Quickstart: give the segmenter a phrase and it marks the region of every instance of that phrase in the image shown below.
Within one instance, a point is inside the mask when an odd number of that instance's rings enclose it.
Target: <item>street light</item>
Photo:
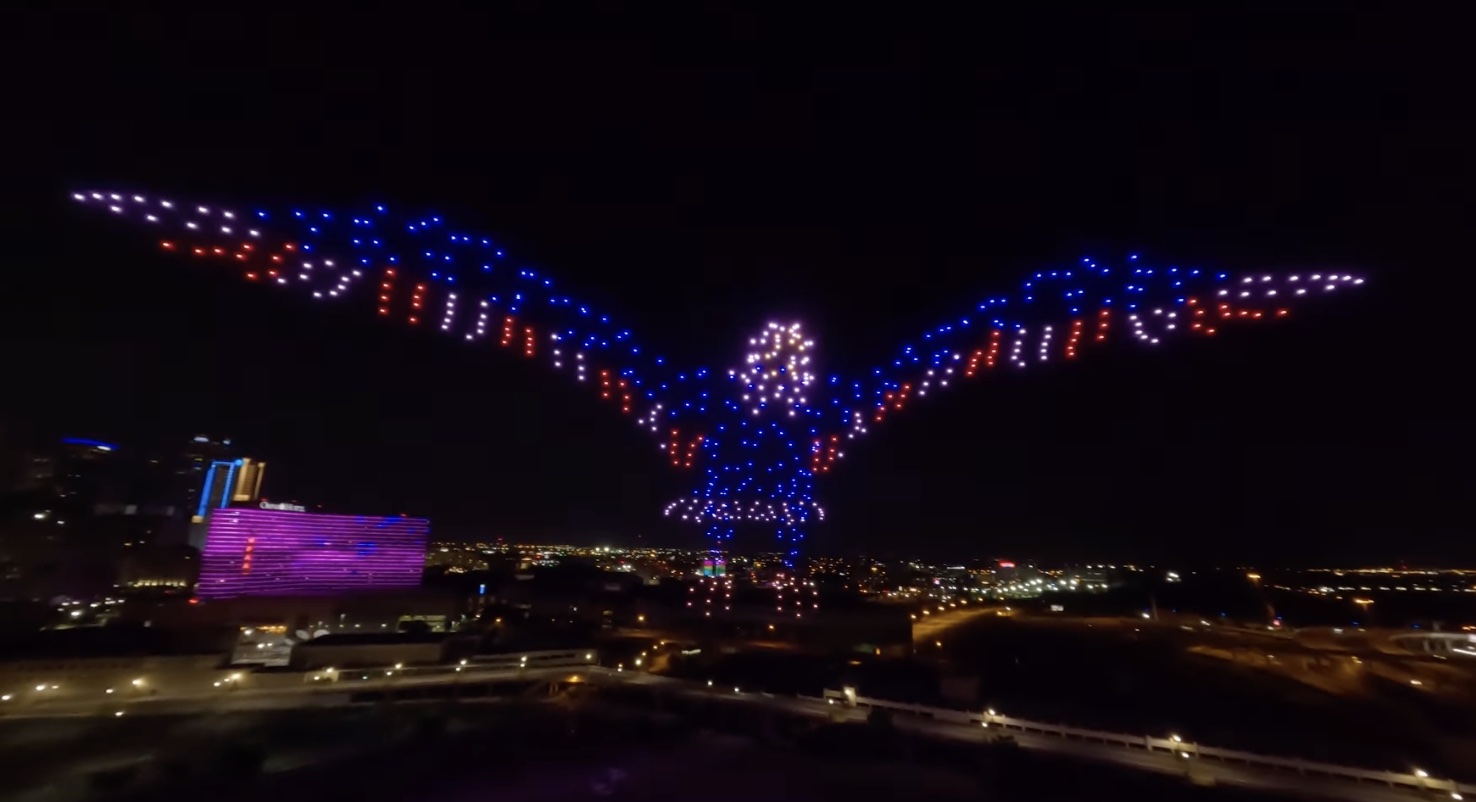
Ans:
[[[1370,613],[1370,607],[1375,603],[1375,599],[1364,597],[1353,597],[1352,602],[1360,607],[1362,611],[1360,618],[1363,619],[1356,623],[1362,627],[1365,623],[1371,624]]]

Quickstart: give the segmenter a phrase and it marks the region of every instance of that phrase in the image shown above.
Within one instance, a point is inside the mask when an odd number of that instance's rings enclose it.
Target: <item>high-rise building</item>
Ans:
[[[202,523],[210,510],[225,508],[234,503],[248,503],[256,501],[260,496],[266,463],[248,458],[231,460],[212,461],[205,472],[202,484],[195,494],[197,498],[192,516],[192,523]]]
[[[125,549],[119,559],[114,586],[121,592],[128,595],[141,594],[156,595],[187,594],[193,589],[198,576],[200,556],[197,550],[183,544],[171,543],[143,548]]]
[[[6,593],[35,596],[92,592],[110,586],[112,561],[121,543],[111,538],[112,532],[98,524],[97,509],[126,490],[131,472],[116,444],[87,438],[67,437],[36,448],[26,454],[4,506],[1,527]]]
[[[226,453],[231,441],[199,436],[180,454],[143,453],[101,440],[69,436],[31,449],[10,474],[0,508],[0,579],[11,576],[6,592],[30,595],[81,594],[135,587],[178,587],[181,576],[191,576],[199,561],[175,558],[186,543],[198,549],[204,544],[205,518],[211,508],[256,501],[261,491],[264,463]],[[196,533],[191,530],[191,519],[201,522]]]
[[[181,508],[192,515],[198,509],[207,472],[215,462],[235,459],[231,447],[233,441],[229,438],[214,438],[204,435],[195,435],[179,454],[174,464],[175,490]]]
[[[17,490],[30,494],[54,508],[81,511],[90,510],[118,478],[120,450],[116,445],[92,439],[68,437],[62,439],[52,447],[32,453],[26,458]]]
[[[203,551],[197,595],[207,600],[247,596],[331,595],[347,591],[382,590],[415,587],[420,583],[429,528],[428,519],[314,514],[299,506],[261,502],[258,508],[228,508],[214,510],[209,517],[209,531]]]
[[[232,490],[232,501],[236,503],[251,503],[260,499],[266,464],[265,461],[254,460],[250,458],[243,458]]]
[[[227,508],[234,504],[249,504],[257,501],[260,497],[266,463],[247,458],[213,461],[204,470],[200,485],[195,492],[188,533],[188,544],[202,551],[209,533],[210,518],[213,511]]]

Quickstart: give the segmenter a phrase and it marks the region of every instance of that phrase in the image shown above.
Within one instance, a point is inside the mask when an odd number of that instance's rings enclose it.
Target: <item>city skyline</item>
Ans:
[[[946,297],[983,295],[1031,270],[1136,248],[1228,269],[1317,266],[1369,273],[1378,293],[1318,310],[1316,322],[1151,359],[1124,359],[960,394],[863,445],[855,467],[834,474],[826,524],[811,538],[820,551],[875,550],[899,539],[934,552],[998,543],[991,551],[1113,556],[1160,552],[1208,560],[1277,552],[1298,563],[1344,553],[1380,557],[1466,556],[1463,453],[1476,438],[1458,392],[1459,311],[1468,280],[1448,266],[1454,250],[1419,232],[1459,229],[1440,182],[1416,168],[1459,131],[1431,129],[1429,112],[1398,126],[1335,95],[1322,105],[1294,103],[1232,57],[1203,69],[1250,94],[1215,100],[1234,124],[1197,124],[1169,86],[1118,79],[1114,125],[1077,125],[1071,112],[994,126],[991,112],[1009,91],[917,64],[903,52],[867,67],[805,70],[790,89],[712,62],[660,80],[639,65],[586,81],[594,52],[549,75],[569,107],[511,90],[498,104],[520,124],[483,131],[486,110],[445,103],[428,116],[374,109],[379,90],[327,72],[313,93],[283,92],[279,117],[302,120],[316,103],[329,107],[321,122],[304,122],[314,147],[241,109],[189,124],[167,103],[147,126],[109,123],[111,103],[152,104],[163,65],[126,66],[65,103],[40,97],[53,143],[38,142],[15,187],[22,231],[10,258],[30,267],[5,304],[6,359],[27,387],[0,407],[6,429],[138,441],[228,431],[272,465],[268,495],[320,501],[334,509],[433,517],[438,536],[602,534],[692,546],[698,534],[663,530],[650,514],[681,492],[658,455],[617,420],[590,415],[579,394],[510,360],[355,324],[334,335],[311,311],[92,237],[70,237],[78,220],[50,201],[99,177],[144,190],[190,188],[192,196],[302,194],[328,202],[388,199],[485,223],[544,268],[682,350],[735,343],[766,319],[804,319],[822,344],[841,343],[865,363],[951,309]],[[600,94],[614,89],[639,115],[615,115],[588,137],[560,132],[612,104]],[[934,111],[909,124],[870,111],[921,104]],[[413,88],[418,76],[373,68],[385,85]],[[911,157],[879,166],[866,155],[878,150]],[[497,60],[530,56],[513,40]],[[769,545],[763,534],[738,549]]]
[[[395,10],[25,12],[6,16],[11,73],[0,211],[0,738],[19,759],[0,789],[36,802],[189,797],[423,799],[952,799],[1476,800],[1476,545],[1472,524],[1476,421],[1467,384],[1474,272],[1465,265],[1476,152],[1465,29],[1453,15],[1370,12],[1026,12],[918,22],[703,6],[653,14]]]

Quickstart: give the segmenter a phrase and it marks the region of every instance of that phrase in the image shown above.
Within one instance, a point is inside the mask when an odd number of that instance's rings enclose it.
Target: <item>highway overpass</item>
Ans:
[[[737,704],[769,710],[776,714],[832,722],[864,722],[874,708],[892,712],[894,726],[919,736],[984,744],[1005,736],[1019,747],[1146,771],[1183,776],[1186,780],[1357,802],[1409,802],[1434,799],[1476,799],[1476,786],[1430,776],[1412,765],[1401,771],[1376,770],[1321,763],[1288,756],[1263,755],[1181,741],[1171,734],[1148,735],[1105,732],[1013,718],[991,710],[973,711],[928,707],[857,696],[848,689],[826,691],[822,697],[779,696],[738,687],[672,679],[635,670],[619,670],[598,666],[595,652],[579,650],[502,655],[487,662],[413,668],[386,666],[370,669],[263,673],[236,681],[234,689],[153,694],[125,699],[38,697],[0,702],[0,718],[99,717],[139,714],[184,715],[253,710],[349,705],[371,700],[382,703],[417,700],[433,690],[437,699],[458,698],[469,701],[470,690],[499,684],[610,685],[708,704]]]

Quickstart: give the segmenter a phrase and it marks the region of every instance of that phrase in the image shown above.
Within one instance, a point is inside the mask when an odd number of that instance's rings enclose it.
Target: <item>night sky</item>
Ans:
[[[406,213],[430,210],[506,242],[508,250],[619,317],[672,357],[724,368],[739,363],[747,335],[773,317],[802,319],[817,338],[821,371],[874,364],[896,344],[1039,268],[1138,251],[1184,265],[1345,269],[1370,277],[1358,296],[1310,306],[1292,322],[1147,354],[1126,349],[1073,366],[987,380],[920,405],[873,431],[818,487],[830,518],[810,536],[814,550],[1109,559],[1353,563],[1392,559],[1472,562],[1473,425],[1468,380],[1472,121],[1458,43],[1440,20],[1333,15],[1063,17],[877,31],[712,13],[691,19],[302,17],[16,17],[3,196],[0,436],[13,443],[71,433],[141,448],[202,433],[229,435],[269,463],[266,493],[345,511],[428,514],[437,537],[699,545],[700,532],[667,527],[658,511],[687,488],[642,434],[561,377],[507,356],[310,304],[166,257],[96,224],[65,197],[90,186],[173,193],[183,198],[312,202],[332,209],[383,201]],[[772,536],[758,531],[735,545],[767,547]]]

